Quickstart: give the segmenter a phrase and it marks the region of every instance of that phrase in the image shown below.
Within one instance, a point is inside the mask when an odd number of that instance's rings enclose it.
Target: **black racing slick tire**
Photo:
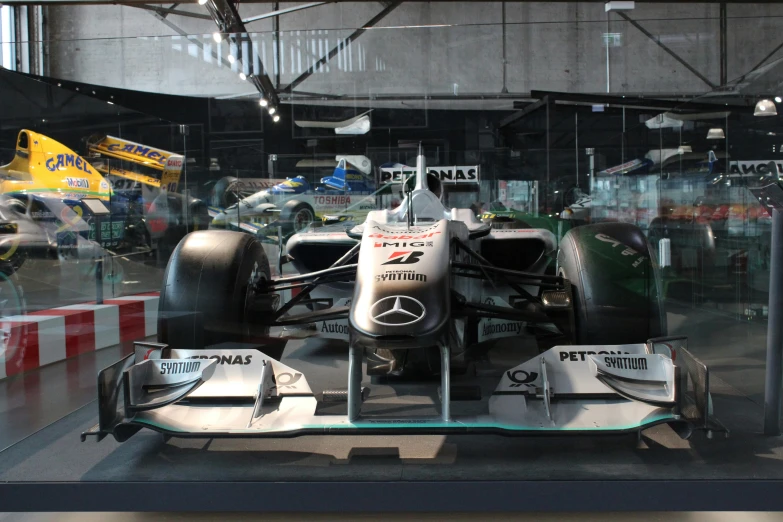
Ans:
[[[217,181],[213,188],[211,198],[211,205],[219,207],[226,208],[238,202],[241,198],[241,192],[239,189],[239,179],[235,177],[227,176]]]
[[[650,338],[666,335],[666,318],[662,300],[660,276],[650,245],[643,233],[638,227],[624,223],[602,223],[577,227],[568,231],[561,241],[558,257],[558,271],[569,280],[572,286],[575,324],[574,341],[578,344],[624,344],[644,342]]]
[[[277,297],[273,294],[258,294],[254,288],[260,280],[271,278],[269,262],[260,242],[254,237],[244,233],[220,230],[208,230],[190,233],[182,240],[174,251],[166,269],[159,304],[158,340],[174,348],[195,348],[230,342],[264,344],[263,351],[271,357],[279,360],[285,344],[269,343],[269,327],[266,321],[277,307]]]
[[[294,200],[289,200],[282,208],[280,214],[280,222],[282,223],[283,233],[287,235],[304,231],[309,225],[315,221],[315,212],[312,206],[305,202]]]
[[[191,197],[188,203],[189,210],[188,221],[188,232],[208,230],[211,219],[207,205],[202,201]]]

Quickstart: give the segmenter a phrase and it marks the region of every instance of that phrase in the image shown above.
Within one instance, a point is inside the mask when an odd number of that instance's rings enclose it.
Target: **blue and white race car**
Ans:
[[[241,230],[261,236],[277,235],[278,228],[285,237],[303,230],[319,218],[330,222],[365,217],[368,212],[376,208],[375,184],[368,176],[342,157],[331,176],[321,178],[320,183],[312,185],[303,175],[280,181],[262,190],[240,198],[236,202],[225,208],[214,206],[209,207],[212,222],[210,228]],[[232,182],[235,191],[241,193],[241,181],[221,180],[223,185],[220,189],[223,193],[232,190]]]

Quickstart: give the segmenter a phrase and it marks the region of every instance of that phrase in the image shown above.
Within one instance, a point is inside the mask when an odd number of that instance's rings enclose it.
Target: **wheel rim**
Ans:
[[[293,226],[295,232],[300,232],[305,229],[313,222],[314,218],[312,212],[308,209],[301,209],[296,215],[294,219],[294,228]]]

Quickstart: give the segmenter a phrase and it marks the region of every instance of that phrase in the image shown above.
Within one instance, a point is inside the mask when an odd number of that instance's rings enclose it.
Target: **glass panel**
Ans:
[[[0,131],[0,287],[4,338],[0,384],[0,453],[0,478],[11,481],[247,479],[247,462],[260,462],[252,477],[260,480],[377,479],[647,479],[696,478],[779,478],[775,439],[762,439],[771,266],[772,219],[753,190],[779,182],[783,167],[780,121],[777,112],[780,67],[775,30],[780,4],[640,3],[630,11],[587,2],[463,3],[335,4],[253,21],[220,35],[206,7],[181,4],[156,15],[126,6],[48,6],[47,33],[2,43]],[[392,464],[355,465],[379,443],[390,446]],[[75,438],[83,431],[127,444],[78,445]],[[297,466],[268,457],[274,450],[307,455]],[[40,465],[41,455],[65,455],[80,466]],[[24,52],[32,75],[17,73],[8,61]],[[239,5],[243,18],[263,15],[268,5]],[[211,450],[230,454],[227,466],[209,459]],[[627,446],[606,434],[641,435]],[[207,444],[177,439],[178,435],[217,439]],[[537,439],[495,438],[497,434],[546,436]],[[564,446],[562,435],[577,433],[580,442]],[[176,438],[153,440],[153,430]]]

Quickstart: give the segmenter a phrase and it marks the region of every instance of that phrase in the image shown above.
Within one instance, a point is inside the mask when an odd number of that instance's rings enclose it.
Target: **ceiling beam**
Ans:
[[[539,99],[548,96],[552,102],[567,102],[588,105],[609,105],[630,108],[682,112],[728,110],[746,107],[749,102],[743,98],[739,104],[736,96],[714,98],[715,103],[709,103],[710,98],[700,97],[669,100],[660,98],[625,95],[564,93],[564,92],[541,91],[533,90],[530,94],[531,98]],[[524,104],[515,102],[515,108],[524,108]],[[730,100],[731,104],[727,105]]]
[[[498,127],[502,129],[503,128],[521,119],[549,103],[549,98],[546,96],[537,101],[529,104],[501,120]]]
[[[617,14],[628,22],[641,32],[648,38],[657,44],[662,49],[688,70],[712,89],[715,90],[718,86],[697,70],[690,64],[666,45],[657,37],[648,31],[640,24],[622,11],[617,11]]]
[[[169,14],[200,19],[207,20],[213,20],[209,15],[179,10],[172,8],[174,7],[165,8],[154,5],[138,4],[133,4],[129,6],[132,7],[151,11],[160,15],[165,18]]]
[[[299,5],[262,14],[253,16],[242,20],[243,23],[248,24],[260,20],[278,16],[285,14],[326,4],[330,2],[323,1]]]
[[[308,70],[304,72],[290,83],[282,92],[292,93],[294,89],[308,78],[320,67],[336,56],[340,49],[351,43],[364,33],[367,29],[371,28],[382,20],[390,13],[399,6],[403,2],[392,2],[387,5],[376,15],[361,27],[357,29],[350,35],[340,42],[328,53],[315,62]]]
[[[209,0],[204,4],[218,27],[218,32],[222,34],[230,43],[234,44],[236,54],[235,59],[249,68],[252,64],[245,61],[246,57],[242,56],[243,41],[249,41],[248,32],[233,0]],[[275,87],[268,75],[262,60],[258,56],[258,61],[260,70],[259,74],[247,74],[247,80],[252,83],[262,96],[268,100],[270,108],[279,108],[279,99]]]

